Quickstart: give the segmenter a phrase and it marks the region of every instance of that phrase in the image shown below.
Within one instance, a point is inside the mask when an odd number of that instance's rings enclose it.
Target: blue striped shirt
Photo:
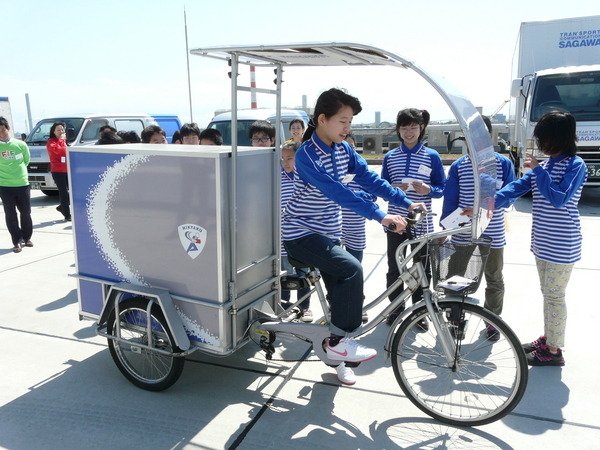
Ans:
[[[391,184],[400,183],[407,177],[421,181],[431,186],[430,194],[421,195],[412,190],[406,192],[407,197],[414,202],[426,204],[428,211],[431,211],[432,199],[442,197],[446,180],[443,164],[439,155],[435,150],[425,147],[420,141],[414,148],[409,149],[403,144],[399,147],[387,153],[384,159],[382,169],[382,177]],[[430,215],[418,225],[417,234],[433,232],[433,221]],[[387,213],[406,216],[408,212],[407,207],[390,205]]]
[[[503,206],[508,205],[511,199],[519,197],[532,190],[533,194],[532,205],[532,219],[531,250],[538,259],[558,264],[572,264],[581,259],[582,240],[580,218],[577,206],[587,175],[587,169],[583,160],[579,156],[567,157],[560,155],[541,162],[539,166],[528,172],[521,178],[508,185],[497,193],[495,198],[498,205]]]
[[[281,167],[281,208],[282,216],[288,202],[293,195],[294,187],[294,173],[288,173]],[[287,253],[284,246],[282,244],[281,252],[282,256],[287,256]]]
[[[444,195],[443,207],[440,220],[442,220],[458,208],[473,207],[474,203],[474,179],[472,163],[469,156],[465,155],[454,162],[449,169]],[[500,248],[506,246],[505,231],[505,208],[496,206],[492,218],[484,232],[488,237],[492,238],[491,248]],[[510,160],[501,154],[494,153],[496,161],[496,174],[497,178],[496,189],[500,189],[514,180],[515,176],[514,166]],[[471,233],[452,235],[453,242],[471,242]]]
[[[346,208],[342,208],[342,236],[341,240],[343,245],[353,250],[362,251],[366,248],[366,234],[365,229],[366,219],[363,217]],[[366,194],[356,182],[352,181],[347,186],[355,192],[361,192]],[[375,201],[376,197],[373,197],[373,201]]]
[[[350,190],[347,185],[352,179],[366,191],[396,204],[408,206],[412,203],[401,190],[391,186],[374,172],[369,170],[366,161],[351,148],[345,141],[328,146],[314,132],[311,139],[304,142],[295,154],[295,169],[294,192],[284,211],[282,222],[283,240],[291,240],[315,233],[324,235],[338,241],[341,237],[341,205],[364,217],[381,222],[386,215],[377,204]]]

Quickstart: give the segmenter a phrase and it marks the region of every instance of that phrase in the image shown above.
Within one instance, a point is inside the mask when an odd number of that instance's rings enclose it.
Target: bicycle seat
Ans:
[[[296,268],[302,269],[303,268],[309,268],[314,269],[314,267],[308,264],[302,262],[293,258],[288,254],[288,260],[293,267]]]

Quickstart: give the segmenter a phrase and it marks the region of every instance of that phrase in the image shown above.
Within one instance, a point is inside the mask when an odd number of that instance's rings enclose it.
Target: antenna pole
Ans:
[[[190,74],[189,55],[188,39],[187,24],[186,11],[184,5],[184,21],[185,33],[186,55],[187,68],[188,88],[189,103],[190,115],[190,122],[193,122],[192,99]]]

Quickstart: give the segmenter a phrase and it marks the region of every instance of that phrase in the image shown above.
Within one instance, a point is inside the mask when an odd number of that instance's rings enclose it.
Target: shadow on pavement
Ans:
[[[514,448],[497,437],[476,428],[462,428],[439,423],[433,419],[410,417],[391,419],[381,423],[374,422],[370,426],[370,433],[379,448],[419,449],[426,448],[438,448],[443,449],[456,448],[465,450],[490,448],[507,450]]]
[[[539,435],[552,430],[559,430],[564,424],[565,420],[562,409],[569,403],[570,389],[562,382],[562,367],[531,367],[529,371],[529,377],[527,389],[521,401],[515,410],[502,420],[506,425],[522,433],[532,435]],[[532,419],[534,420],[523,420],[523,418]]]
[[[58,310],[58,309],[63,308],[71,304],[77,303],[77,290],[73,289],[65,296],[61,298],[36,308],[36,311],[43,312]]]

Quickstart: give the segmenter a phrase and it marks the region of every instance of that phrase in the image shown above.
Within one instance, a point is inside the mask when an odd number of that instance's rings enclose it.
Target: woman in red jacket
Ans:
[[[50,136],[46,145],[50,161],[50,170],[58,190],[60,203],[56,209],[63,214],[66,221],[71,221],[70,204],[68,189],[68,181],[66,155],[67,146],[66,139],[65,122],[55,122],[50,129]]]

